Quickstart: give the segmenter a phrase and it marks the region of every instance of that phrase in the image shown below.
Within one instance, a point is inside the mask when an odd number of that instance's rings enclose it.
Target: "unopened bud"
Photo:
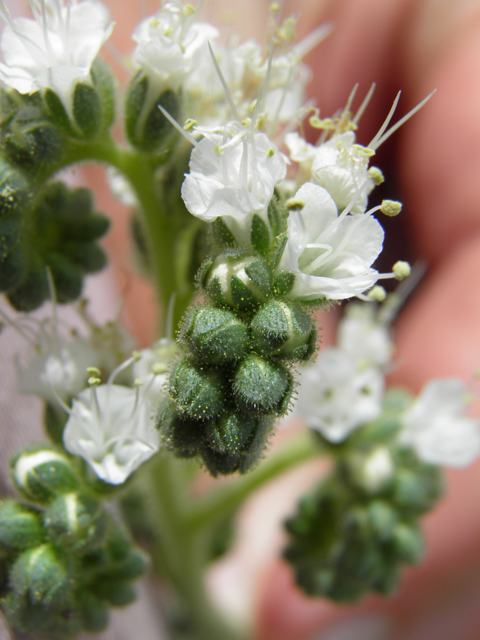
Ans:
[[[170,379],[170,391],[179,411],[190,418],[201,420],[206,420],[219,415],[222,411],[225,403],[223,377],[220,372],[211,370],[198,365],[187,359],[183,359],[175,368]]]
[[[51,501],[56,495],[76,490],[78,486],[78,482],[68,458],[54,449],[47,447],[40,447],[22,452],[12,459],[11,464],[13,482],[20,493],[30,501],[42,503]]]
[[[13,500],[7,500],[0,503],[0,556],[2,551],[8,554],[40,545],[45,537],[45,532],[38,512],[31,508],[21,504]]]
[[[235,372],[233,380],[233,389],[237,404],[242,411],[264,414],[276,413],[281,414],[286,412],[291,395],[293,382],[291,375],[287,369],[279,364],[264,359],[253,355],[245,358],[240,364]]]

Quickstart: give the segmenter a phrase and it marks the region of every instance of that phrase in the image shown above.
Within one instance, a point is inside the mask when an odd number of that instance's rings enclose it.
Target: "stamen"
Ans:
[[[376,84],[377,83],[373,82],[366,96],[355,115],[352,120],[353,124],[358,124],[358,123],[370,101],[373,95],[376,88]]]
[[[110,386],[118,375],[130,366],[135,362],[138,361],[138,357],[134,355],[118,366],[113,370],[109,377],[107,381],[107,385]]]
[[[168,339],[173,340],[174,310],[175,302],[176,298],[176,294],[175,292],[171,294],[167,310],[166,321],[165,334]]]
[[[327,22],[320,25],[312,31],[293,47],[293,49],[302,60],[306,55],[320,44],[333,30],[333,23]]]
[[[51,384],[49,380],[46,380],[47,384],[49,387],[56,400],[65,412],[69,415],[71,415],[71,410],[66,404],[60,397]]]
[[[402,91],[399,91],[387,116],[384,122],[377,133],[372,140],[367,146],[369,148],[376,149],[376,145],[378,141],[382,136],[388,126],[389,123],[394,114],[397,105]]]
[[[180,132],[183,137],[195,147],[197,147],[198,143],[192,135],[187,132],[189,131],[184,130],[170,114],[164,109],[162,105],[158,105],[158,107],[162,113],[176,129]]]
[[[222,85],[228,102],[233,114],[235,119],[240,122],[240,118],[239,117],[229,89],[227,84],[216,59],[212,48],[210,42],[208,42],[209,51],[213,61],[217,74]]]
[[[42,25],[44,42],[50,61],[53,57],[53,52],[49,41],[48,32],[48,25],[46,11],[45,0],[42,0],[42,6],[41,4],[42,14]]]
[[[17,323],[8,317],[2,309],[0,309],[0,316],[5,322],[9,326],[18,332],[36,351],[38,349],[38,345]]]
[[[371,144],[370,147],[376,149],[382,144],[399,128],[408,120],[427,103],[436,91],[435,88],[428,96],[409,112],[398,122],[381,137],[377,140],[375,148]]]

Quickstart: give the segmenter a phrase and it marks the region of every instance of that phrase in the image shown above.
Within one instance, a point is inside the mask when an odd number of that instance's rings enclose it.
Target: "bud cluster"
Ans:
[[[397,588],[403,565],[419,563],[424,553],[424,540],[419,521],[421,517],[432,509],[442,493],[442,476],[437,467],[419,461],[413,451],[396,443],[389,438],[399,430],[391,414],[367,426],[356,448],[341,458],[333,472],[315,490],[300,501],[297,513],[285,523],[290,536],[290,542],[283,555],[293,566],[298,584],[309,595],[328,597],[339,602],[354,602],[371,592],[387,594]]]
[[[15,488],[30,504],[11,499],[0,502],[0,605],[10,625],[20,631],[51,640],[65,640],[75,637],[80,631],[99,632],[108,626],[108,606],[124,606],[134,599],[133,580],[145,572],[148,562],[144,553],[135,546],[121,526],[116,523],[103,507],[100,501],[84,486],[69,457],[53,447],[38,446],[19,453],[11,462],[11,476]]]
[[[169,400],[160,411],[159,424],[165,445],[180,456],[200,456],[212,475],[249,471],[261,454],[275,419],[285,414],[290,405],[294,383],[292,364],[309,359],[315,351],[316,331],[313,319],[305,310],[276,290],[269,261],[257,254],[238,248],[229,248],[205,263],[200,272],[200,284],[208,302],[192,309],[184,321],[180,337],[187,355],[174,366],[169,383]]]
[[[40,306],[50,295],[46,269],[48,267],[52,277],[58,302],[64,303],[77,299],[81,293],[83,276],[100,271],[106,265],[106,254],[96,241],[110,228],[108,218],[94,211],[91,193],[85,188],[69,189],[61,182],[51,183],[44,188],[40,198],[29,206],[29,200],[32,187],[21,171],[13,168],[0,159],[0,179],[1,183],[0,204],[0,291],[6,292],[11,304],[20,311],[30,311]]]

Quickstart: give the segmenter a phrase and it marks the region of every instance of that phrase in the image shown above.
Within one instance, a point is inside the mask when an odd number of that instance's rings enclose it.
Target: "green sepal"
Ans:
[[[214,239],[216,243],[223,247],[237,247],[238,245],[237,241],[224,221],[221,217],[217,217],[211,224],[211,228],[213,233]]]
[[[270,247],[270,235],[267,224],[264,221],[258,214],[254,214],[252,221],[251,232],[251,245],[257,250],[259,254],[266,258]]]
[[[101,57],[97,56],[93,62],[90,70],[90,74],[99,99],[101,104],[101,128],[104,130],[109,129],[114,122],[115,118],[115,77],[110,68]]]
[[[282,271],[276,275],[273,280],[273,290],[276,296],[281,297],[288,295],[291,291],[295,283],[295,274],[290,272]]]
[[[253,414],[269,414],[274,413],[278,415],[287,411],[293,387],[293,380],[289,371],[279,363],[275,363],[255,355],[245,357],[237,368],[233,377],[232,388],[238,408],[242,411]]]
[[[39,546],[44,541],[46,533],[39,514],[35,509],[19,503],[13,500],[0,501],[0,555],[3,553],[10,555],[29,548]]]
[[[73,126],[63,103],[56,93],[47,87],[43,94],[45,103],[50,113],[50,118],[54,125],[62,129],[64,129],[67,134],[73,137],[77,137],[78,133]]]
[[[280,236],[286,235],[287,225],[288,213],[281,199],[280,199],[276,193],[268,205],[267,213],[270,226],[272,230],[273,237],[276,238]]]
[[[93,138],[98,132],[102,123],[102,106],[99,97],[95,88],[88,83],[78,82],[75,86],[73,93],[72,111],[75,124],[81,132],[85,138]]]
[[[285,250],[288,239],[287,233],[283,233],[274,237],[271,250],[268,258],[270,267],[273,271],[277,268],[280,263],[282,257]]]
[[[133,79],[129,87],[125,101],[125,128],[128,140],[131,144],[145,152],[156,152],[161,150],[171,138],[175,129],[159,108],[161,105],[177,122],[180,116],[180,101],[178,96],[172,89],[166,89],[152,100],[150,93],[150,79],[141,70]]]

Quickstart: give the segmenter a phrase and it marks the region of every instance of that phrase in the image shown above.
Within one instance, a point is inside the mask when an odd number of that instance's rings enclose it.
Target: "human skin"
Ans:
[[[480,76],[480,2],[463,0],[299,0],[285,3],[284,14],[300,10],[299,37],[326,19],[334,21],[335,31],[307,60],[315,73],[309,91],[316,96],[323,116],[330,115],[343,104],[356,81],[363,95],[374,80],[379,89],[361,123],[360,141],[367,144],[381,124],[397,90],[403,89],[399,112],[403,114],[437,87],[437,93],[425,107],[385,145],[381,153],[388,166],[388,177],[396,176],[404,203],[403,222],[408,223],[416,254],[428,262],[428,271],[417,295],[405,306],[395,325],[396,359],[402,364],[390,375],[390,383],[405,385],[416,393],[432,377],[459,376],[467,382],[480,364],[480,278]],[[351,620],[374,620],[373,615],[382,616],[381,633],[392,640],[427,640],[477,640],[480,618],[480,467],[478,463],[465,470],[448,472],[448,493],[434,513],[425,519],[428,553],[424,563],[406,573],[398,594],[388,599],[371,598],[357,607],[338,607],[325,601],[307,599],[294,585],[289,567],[278,560],[262,576],[257,602],[257,640],[303,640],[326,637]],[[258,38],[269,1],[217,2],[218,15],[235,17],[235,29],[249,36],[253,24]],[[150,290],[135,284],[127,295],[127,312],[130,324],[145,343],[150,338],[154,324]],[[135,2],[114,0],[111,12],[119,17],[113,39],[122,50],[139,13]],[[111,247],[118,252],[121,224]],[[401,246],[396,246],[392,262],[403,257]],[[150,2],[147,8],[153,12],[159,4]],[[329,341],[328,320],[322,320]]]

